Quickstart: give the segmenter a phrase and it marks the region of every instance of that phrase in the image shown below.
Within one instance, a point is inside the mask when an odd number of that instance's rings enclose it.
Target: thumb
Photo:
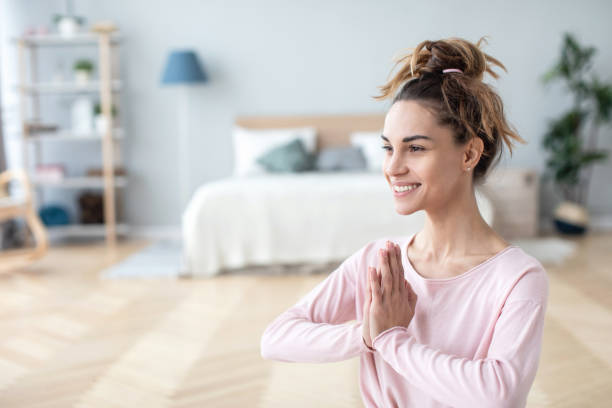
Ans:
[[[380,282],[381,276],[377,269],[372,274],[371,282],[372,286],[372,290],[370,292],[372,297],[372,301],[380,301],[381,296],[381,292]]]

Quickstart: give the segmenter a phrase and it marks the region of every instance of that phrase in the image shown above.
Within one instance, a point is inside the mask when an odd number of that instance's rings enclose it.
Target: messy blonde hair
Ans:
[[[381,94],[373,97],[379,101],[394,95],[392,103],[402,100],[415,100],[421,103],[434,114],[439,125],[452,127],[455,134],[455,142],[462,146],[474,137],[483,139],[484,149],[480,159],[474,170],[474,182],[482,182],[496,157],[498,163],[502,152],[502,143],[506,144],[512,156],[512,139],[522,143],[526,143],[506,121],[501,98],[493,88],[482,81],[485,71],[497,79],[498,75],[491,69],[492,65],[497,65],[507,72],[506,68],[501,62],[480,50],[481,41],[486,41],[484,36],[475,44],[460,38],[453,37],[447,39],[421,42],[409,53],[396,59],[393,69],[401,63],[401,68],[385,85],[380,86]],[[462,73],[456,72],[442,73],[447,68],[461,69]],[[401,85],[401,91],[395,93]]]

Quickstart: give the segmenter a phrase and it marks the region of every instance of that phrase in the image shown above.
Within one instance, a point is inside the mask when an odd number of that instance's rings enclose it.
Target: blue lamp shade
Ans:
[[[186,83],[207,82],[208,79],[199,62],[196,53],[187,49],[186,51],[175,51],[171,52],[167,59],[161,82],[163,84],[179,84]]]

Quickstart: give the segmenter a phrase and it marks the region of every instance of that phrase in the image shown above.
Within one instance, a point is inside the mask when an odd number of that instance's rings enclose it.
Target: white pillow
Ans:
[[[262,165],[256,162],[257,158],[268,150],[286,143],[297,138],[302,141],[306,150],[310,153],[315,153],[316,145],[316,127],[288,128],[262,129],[247,129],[234,124],[233,134],[234,156],[234,176],[244,176],[268,173]]]
[[[381,136],[382,130],[378,131],[364,131],[352,132],[350,135],[350,141],[351,145],[361,148],[367,162],[367,167],[369,171],[382,173],[382,167],[385,156],[385,150],[382,149],[383,143]]]

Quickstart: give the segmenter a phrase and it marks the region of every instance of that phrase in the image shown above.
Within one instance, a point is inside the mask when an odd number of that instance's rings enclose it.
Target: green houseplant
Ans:
[[[87,59],[80,59],[75,62],[73,68],[77,83],[81,84],[85,84],[89,81],[92,72],[94,68],[93,62]]]
[[[556,186],[560,189],[564,201],[555,209],[554,219],[557,229],[564,233],[584,233],[588,225],[588,214],[586,206],[593,164],[607,160],[609,152],[597,148],[597,140],[600,127],[610,121],[612,116],[612,83],[602,82],[592,71],[592,59],[596,52],[596,48],[581,46],[571,33],[565,33],[558,62],[541,77],[542,84],[547,84],[556,80],[562,80],[573,98],[573,105],[558,118],[549,121],[548,129],[543,138],[542,145],[548,154],[544,179],[553,178]]]
[[[72,0],[65,0],[65,4],[66,14],[55,14],[53,20],[57,27],[58,33],[62,36],[67,37],[71,37],[78,33],[85,21],[85,18],[74,15],[73,11],[74,9]]]
[[[99,102],[94,105],[94,120],[96,131],[101,135],[105,133],[107,128],[108,124],[106,117],[102,113],[101,105]],[[115,104],[111,104],[111,114],[114,119],[117,115],[117,109]]]

